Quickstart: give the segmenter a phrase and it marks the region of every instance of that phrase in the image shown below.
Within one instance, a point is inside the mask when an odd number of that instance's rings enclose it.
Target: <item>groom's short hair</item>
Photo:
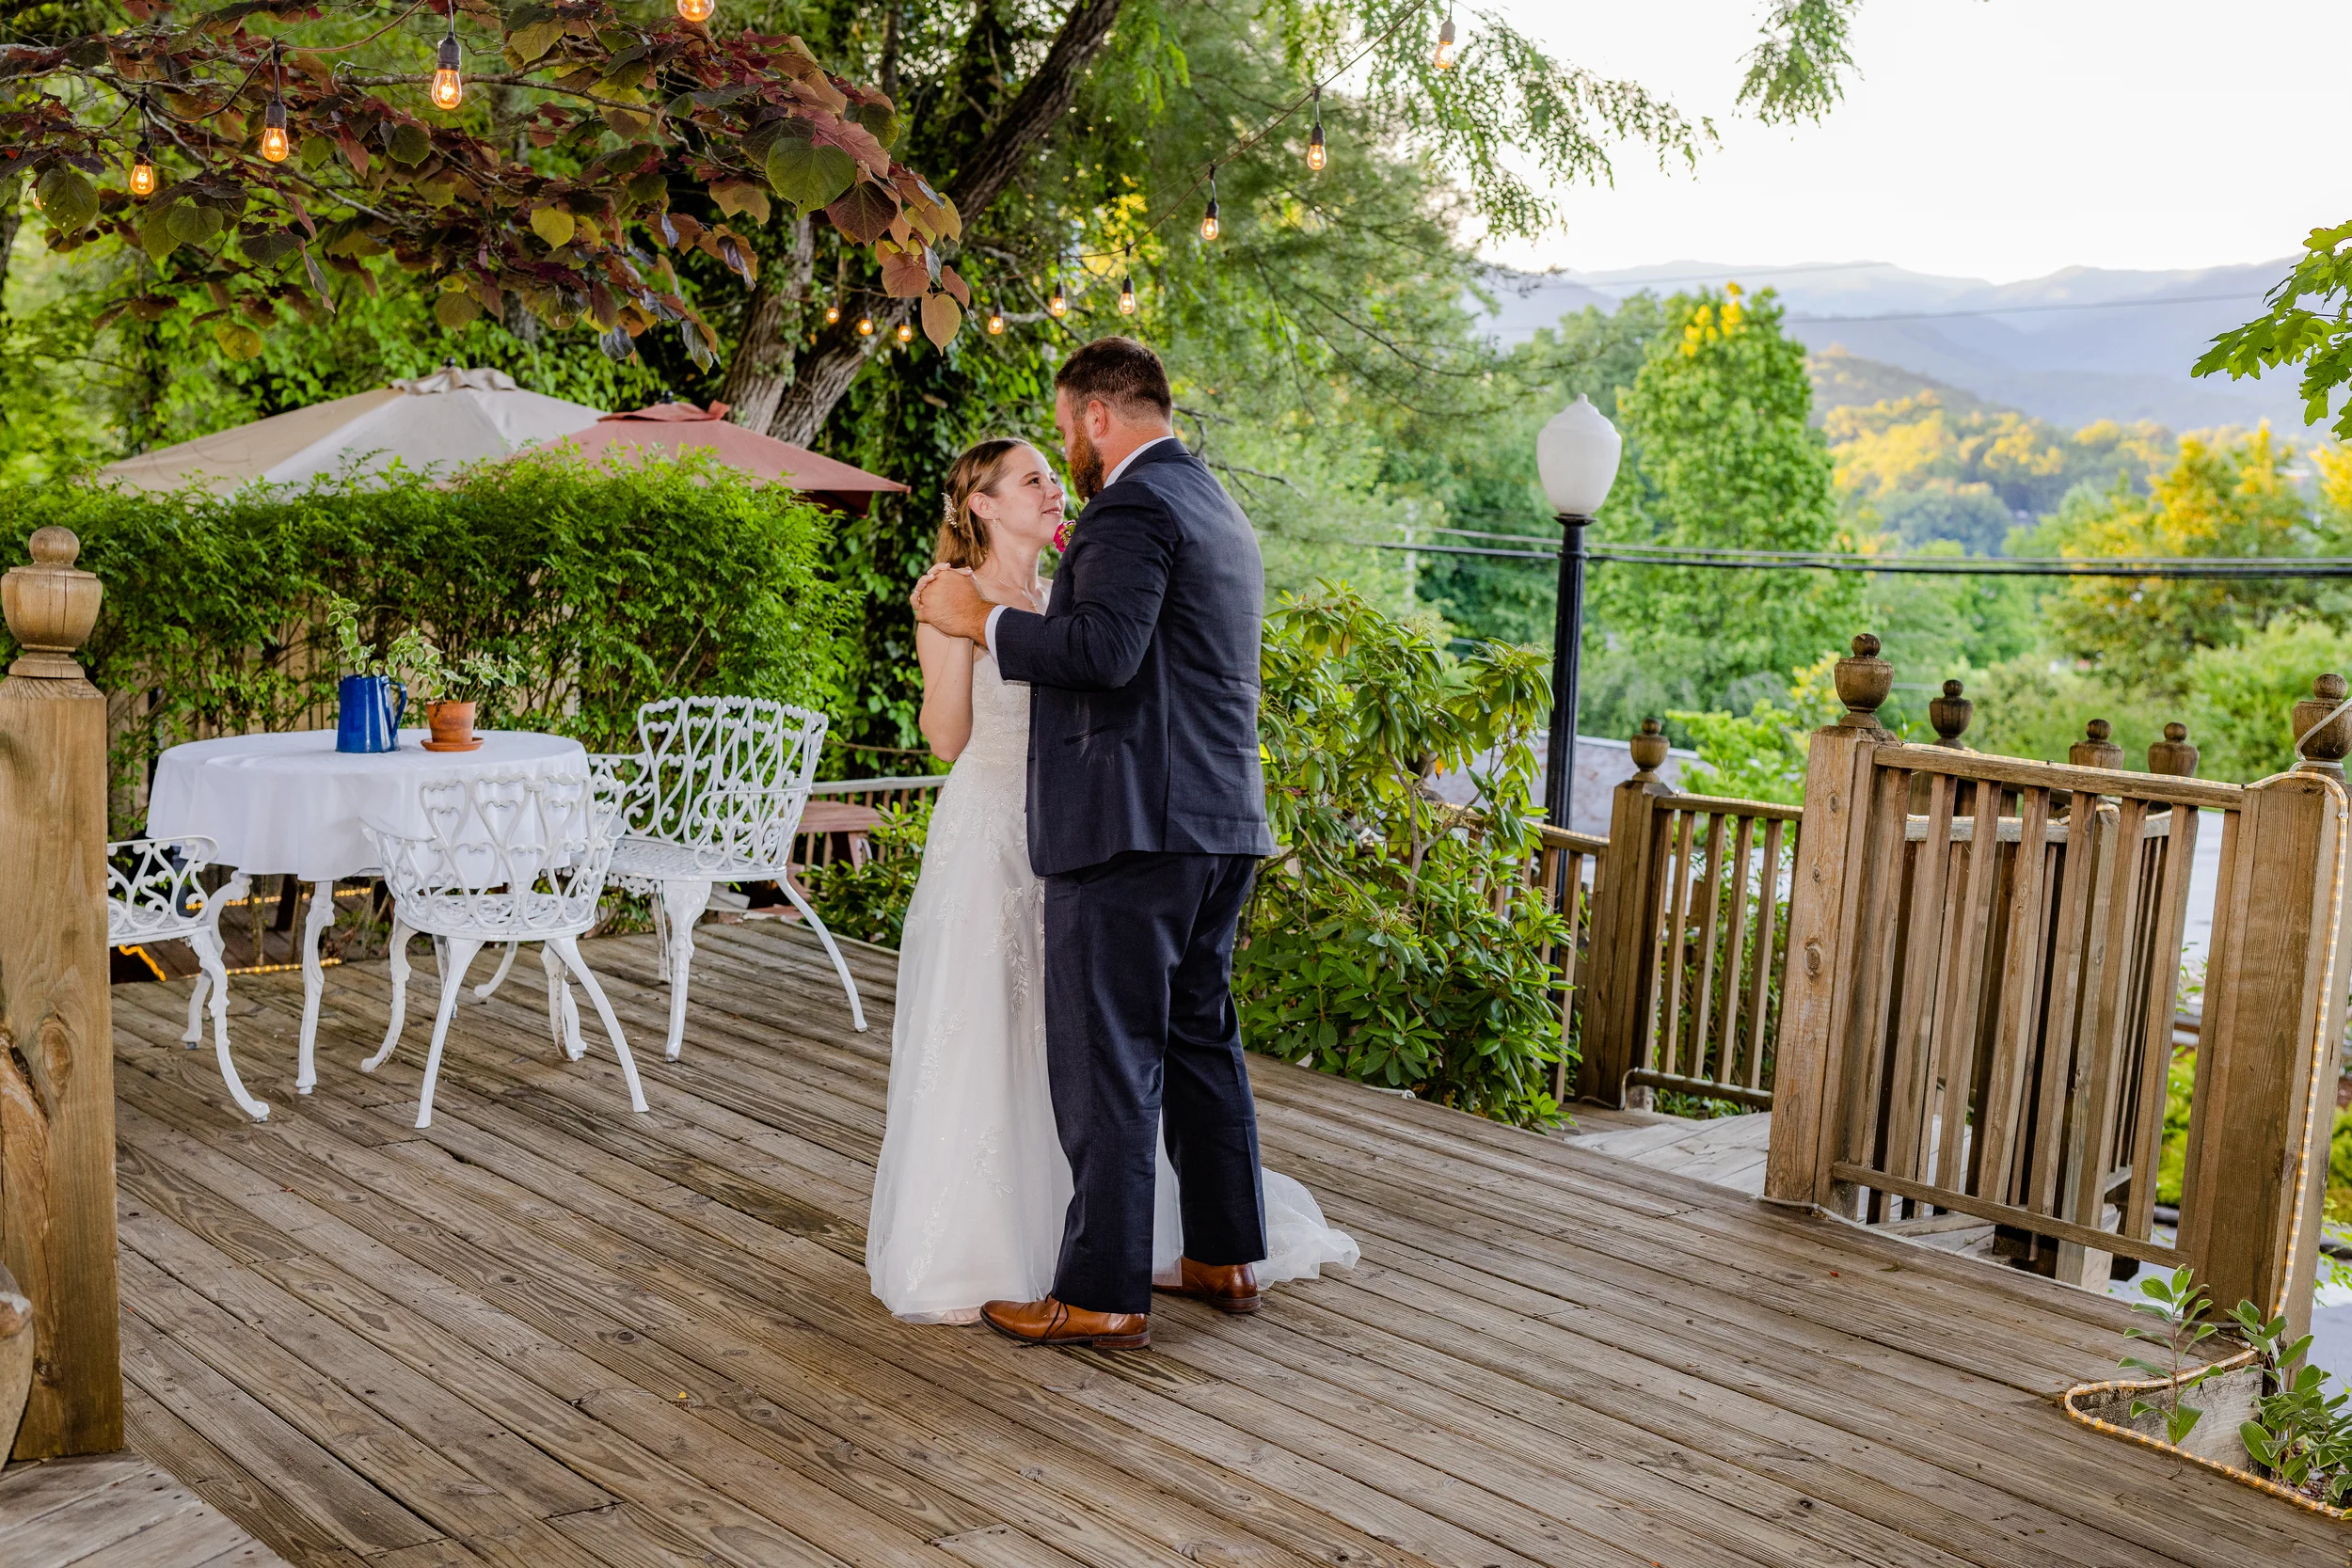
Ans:
[[[1094,340],[1072,355],[1059,368],[1055,380],[1057,393],[1067,393],[1081,409],[1088,401],[1100,401],[1122,417],[1138,420],[1153,417],[1166,421],[1172,414],[1172,397],[1165,367],[1156,354],[1143,343],[1120,335]]]

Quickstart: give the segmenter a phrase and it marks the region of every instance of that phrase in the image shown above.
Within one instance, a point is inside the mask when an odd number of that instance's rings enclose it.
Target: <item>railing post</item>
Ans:
[[[2320,725],[2345,697],[2346,680],[2331,673],[2314,681],[2314,695],[2294,708],[2294,734],[2304,738],[2296,770],[2252,786],[2241,814],[2235,848],[2217,895],[2216,936],[2201,1032],[2189,1166],[2185,1173],[2183,1248],[2219,1311],[2249,1299],[2266,1313],[2286,1315],[2290,1339],[2308,1328],[2327,1178],[2333,1080],[2348,981],[2352,981],[2352,933],[2345,930],[2347,830],[2343,759],[2352,749],[2352,714]]]
[[[106,704],[72,656],[92,630],[102,596],[98,578],[73,568],[80,544],[70,531],[50,526],[32,534],[32,562],[0,578],[0,609],[22,651],[0,684],[0,1258],[32,1305],[36,1374],[13,1450],[19,1460],[113,1450],[124,1446],[119,1331],[109,968],[105,937]]]
[[[1792,885],[1775,1065],[1772,1117],[1763,1196],[1767,1200],[1805,1207],[1832,1201],[1831,1167],[1838,1128],[1835,1112],[1854,969],[1851,951],[1863,935],[1855,904],[1863,879],[1853,874],[1866,845],[1873,750],[1893,738],[1874,717],[1893,687],[1893,668],[1879,656],[1880,639],[1867,632],[1852,639],[1852,656],[1839,660],[1835,671],[1836,689],[1847,710],[1836,721],[1815,732],[1809,745],[1804,804]]]
[[[1577,1098],[1617,1106],[1624,1104],[1625,1074],[1639,1063],[1641,1022],[1653,966],[1649,962],[1656,939],[1656,851],[1651,833],[1654,799],[1673,793],[1655,771],[1668,756],[1669,743],[1658,720],[1648,719],[1629,743],[1637,771],[1614,789],[1607,848],[1597,863],[1587,962],[1592,986],[1582,1022],[1582,1044],[1576,1086]]]

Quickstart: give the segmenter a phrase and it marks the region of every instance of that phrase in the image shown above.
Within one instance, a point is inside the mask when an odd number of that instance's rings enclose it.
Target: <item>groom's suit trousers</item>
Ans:
[[[1048,1065],[1059,1137],[1072,1165],[1073,1187],[1053,1294],[1070,1306],[1104,1312],[1142,1313],[1151,1310],[1156,1136],[1162,1130],[1179,1180],[1185,1254],[1207,1265],[1255,1262],[1266,1257],[1255,1114],[1230,983],[1236,927],[1259,862],[1252,856],[1133,852],[1089,868],[1043,878]]]

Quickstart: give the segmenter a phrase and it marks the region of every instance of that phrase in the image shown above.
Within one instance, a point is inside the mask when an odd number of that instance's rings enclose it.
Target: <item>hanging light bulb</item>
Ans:
[[[1121,314],[1131,316],[1136,315],[1137,308],[1136,298],[1132,280],[1132,243],[1125,247],[1127,273],[1123,276],[1121,290],[1118,301],[1118,309]]]
[[[1057,319],[1065,317],[1069,309],[1069,302],[1057,277],[1052,292],[1046,302],[1046,309],[1049,315]]]
[[[902,323],[897,328],[897,339],[903,345],[911,342],[914,335],[914,329],[910,324]]]
[[[292,144],[287,126],[287,113],[281,99],[274,97],[266,107],[264,126],[260,145],[261,155],[274,163],[282,163],[291,155]]]
[[[838,305],[829,305],[825,312],[825,321],[828,325],[837,324],[840,317],[840,310]]]
[[[454,0],[451,1],[450,30],[438,46],[437,68],[431,79],[430,97],[436,107],[445,112],[454,111],[460,106],[463,97],[463,84],[460,72],[461,49],[454,28]]]
[[[1311,171],[1320,172],[1327,165],[1327,157],[1324,130],[1320,122],[1320,85],[1313,88],[1314,103],[1314,118],[1306,151],[1306,162]]]
[[[715,14],[715,0],[676,0],[676,10],[681,19],[691,24],[705,24]]]
[[[1219,206],[1216,196],[1215,165],[1211,165],[1209,174],[1209,195],[1200,230],[1203,242],[1212,243],[1217,239],[1220,231]]]
[[[1450,70],[1454,65],[1457,50],[1455,29],[1453,16],[1449,13],[1441,26],[1438,42],[1434,58],[1435,69],[1441,71]]]
[[[862,316],[856,324],[856,330],[862,336],[871,336],[875,330],[874,324],[869,316]]]
[[[999,309],[992,309],[986,322],[986,331],[991,335],[1002,335],[1006,329],[1006,321]]]
[[[130,192],[135,199],[144,200],[154,193],[158,183],[156,171],[151,160],[151,149],[148,138],[142,134],[129,173],[128,182]]]
[[[272,43],[273,94],[265,110],[264,126],[260,144],[260,150],[265,159],[274,163],[285,162],[292,150],[292,143],[287,127],[287,112],[282,98],[282,66],[279,46]]]

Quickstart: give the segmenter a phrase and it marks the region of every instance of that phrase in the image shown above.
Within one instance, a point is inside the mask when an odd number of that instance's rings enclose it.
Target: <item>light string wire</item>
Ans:
[[[1230,146],[1222,155],[1209,160],[1204,169],[1136,233],[1136,239],[1149,237],[1184,208],[1207,183],[1217,165],[1229,163],[1258,146],[1295,117],[1303,106],[1317,101],[1323,88],[1342,78],[1371,54],[1382,46],[1408,22],[1432,7],[1437,0],[1410,0],[1385,29],[1366,41],[1343,64],[1295,97],[1274,118],[1249,135]],[[1066,258],[1074,262],[1119,258],[1120,249],[1072,253]],[[1121,242],[1130,250],[1134,241]]]

